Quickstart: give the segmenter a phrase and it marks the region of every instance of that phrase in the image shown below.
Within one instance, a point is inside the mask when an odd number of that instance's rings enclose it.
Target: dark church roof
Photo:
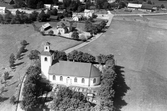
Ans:
[[[64,61],[59,61],[59,62],[51,66],[49,70],[49,74],[52,75],[67,76],[80,77],[91,78],[96,77],[100,77],[101,75],[101,74],[98,68],[96,68],[93,64],[89,63],[76,62]]]

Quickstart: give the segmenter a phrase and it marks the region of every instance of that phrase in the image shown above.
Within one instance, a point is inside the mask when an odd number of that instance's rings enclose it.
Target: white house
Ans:
[[[94,10],[89,10],[85,9],[84,12],[84,17],[85,17],[89,18],[93,16],[94,12]]]
[[[52,50],[50,50],[50,48],[49,44],[47,44],[44,46],[44,50],[45,51],[41,52],[41,70],[42,72],[46,77],[48,79],[54,84],[61,84],[69,86],[73,86],[88,87],[95,86],[100,84],[100,78],[101,74],[98,68],[96,68],[93,64],[89,63],[74,62],[66,61],[60,61],[54,64],[53,63],[54,58],[54,54]]]
[[[44,4],[44,6],[45,8],[50,10],[51,8],[51,4]]]
[[[7,7],[0,7],[0,14],[5,14],[6,8]]]
[[[129,3],[128,2],[127,8],[132,9],[141,9],[142,5],[142,4]]]

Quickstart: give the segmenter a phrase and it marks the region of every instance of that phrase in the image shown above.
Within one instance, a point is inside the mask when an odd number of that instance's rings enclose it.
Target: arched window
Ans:
[[[63,77],[61,75],[60,77],[60,81],[63,81]]]
[[[83,77],[82,79],[82,83],[85,83],[85,79]]]
[[[45,57],[44,60],[47,61],[47,57]]]
[[[93,83],[96,83],[96,78],[94,78],[93,81]]]
[[[53,80],[56,80],[56,76],[54,74],[53,76]]]
[[[77,82],[77,78],[75,76],[74,81],[75,82]]]

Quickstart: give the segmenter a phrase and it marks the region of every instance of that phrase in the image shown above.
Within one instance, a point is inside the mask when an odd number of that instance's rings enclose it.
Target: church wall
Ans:
[[[63,80],[61,82],[60,80],[60,76],[55,76],[55,80],[53,80],[53,75],[49,75],[49,81],[50,79],[51,83],[60,84],[68,85],[81,86],[89,86],[89,78],[84,78],[85,82],[83,84],[82,82],[82,78],[81,77],[77,77],[77,82],[74,82],[75,77],[70,76],[72,77],[69,76],[63,76]]]
[[[100,84],[100,77],[93,77],[95,78],[90,78],[90,86],[95,86]],[[96,82],[94,84],[93,80],[96,79]]]

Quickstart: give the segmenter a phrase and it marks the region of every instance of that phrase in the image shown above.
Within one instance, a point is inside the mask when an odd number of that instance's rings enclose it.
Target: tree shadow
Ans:
[[[24,63],[25,62],[22,62],[14,64],[14,66],[18,66]]]
[[[9,86],[16,84],[18,81],[16,81],[8,85]]]
[[[1,97],[0,95],[0,102],[3,102],[7,100],[9,98],[5,97]]]
[[[115,71],[117,75],[114,81],[113,89],[115,90],[115,95],[113,101],[114,99],[114,103],[115,111],[121,111],[121,108],[126,105],[127,105],[126,101],[124,100],[123,99],[123,98],[127,92],[129,89],[130,91],[130,86],[129,88],[125,82],[125,79],[123,74],[121,73],[124,73],[124,70],[121,70],[125,67],[119,66],[115,66]]]
[[[14,76],[10,76],[6,79],[8,80],[12,78]]]

